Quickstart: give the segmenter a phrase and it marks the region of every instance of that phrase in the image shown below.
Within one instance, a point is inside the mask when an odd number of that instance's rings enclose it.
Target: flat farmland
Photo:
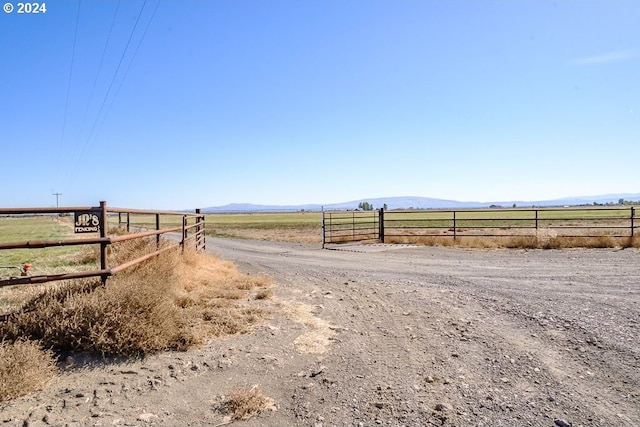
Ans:
[[[282,241],[308,243],[320,243],[322,239],[322,212],[291,212],[289,213],[239,213],[217,214],[207,214],[205,219],[207,235],[218,237],[231,237],[249,239]]]
[[[476,235],[482,233],[512,235],[538,235],[552,229],[554,235],[568,234],[579,235],[596,230],[599,235],[630,235],[630,209],[593,208],[587,207],[579,209],[539,209],[537,213],[529,209],[492,209],[455,211],[455,226],[459,234]],[[206,232],[209,236],[305,243],[322,243],[322,212],[285,212],[269,213],[259,212],[255,213],[234,213],[206,214]],[[407,237],[436,233],[451,236],[454,225],[454,211],[430,210],[396,211],[385,211],[386,236],[408,235]],[[376,228],[373,222],[374,212],[362,212],[341,211],[327,213],[327,218],[331,217],[336,228]],[[131,214],[130,227],[155,228],[155,216]],[[181,216],[161,216],[161,227],[181,226]],[[125,226],[126,216],[109,215],[110,226]],[[636,218],[636,226],[640,225],[640,218]]]

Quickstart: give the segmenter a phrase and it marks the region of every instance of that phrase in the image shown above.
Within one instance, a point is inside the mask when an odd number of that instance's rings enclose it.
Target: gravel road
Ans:
[[[289,425],[318,427],[335,426],[640,426],[640,251],[636,249],[614,250],[465,250],[453,248],[371,245],[322,250],[316,245],[208,238],[207,249],[235,262],[247,274],[268,275],[275,280],[272,317],[250,333],[214,341],[209,347],[184,353],[168,353],[128,363],[72,371],[42,393],[15,400],[2,409],[4,425],[117,425],[220,425],[229,421],[215,410],[215,402],[233,386],[257,384],[275,403],[276,411],[268,411],[246,421],[233,422],[238,426]]]
[[[490,426],[513,425],[640,426],[640,251],[634,249],[616,250],[466,250],[436,247],[368,246],[338,246],[339,250],[319,250],[310,246],[267,242],[212,240],[208,246],[224,257],[235,261],[248,271],[270,275],[286,289],[299,292],[338,333],[320,363],[327,369],[310,381],[313,386],[294,388],[286,406],[291,413],[283,422],[331,425],[423,425]]]

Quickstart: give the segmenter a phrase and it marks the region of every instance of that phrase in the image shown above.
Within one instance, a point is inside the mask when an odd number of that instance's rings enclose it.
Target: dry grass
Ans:
[[[100,355],[139,356],[166,350],[184,350],[192,346],[204,343],[212,337],[244,332],[269,314],[258,295],[268,295],[271,279],[241,274],[233,264],[209,254],[186,253],[181,255],[179,250],[170,250],[136,267],[123,271],[110,279],[104,288],[99,281],[76,281],[51,285],[44,291],[28,300],[21,311],[0,326],[0,333],[6,341],[2,348],[2,360],[20,359],[26,348],[46,359],[51,357],[49,352],[37,350],[38,346],[58,352],[67,351],[89,352]],[[155,240],[141,244],[121,244],[109,256],[114,260],[125,261],[155,249]],[[47,377],[39,373],[41,364],[31,363],[11,372],[17,381],[39,384],[33,377]],[[24,339],[29,339],[32,347],[21,344]],[[24,387],[24,395],[35,388]]]
[[[228,415],[233,420],[247,420],[265,410],[274,408],[274,404],[273,400],[265,395],[256,385],[252,387],[238,387],[233,389],[222,404],[220,409]]]
[[[172,272],[176,262],[176,255],[167,255],[117,276],[104,288],[94,281],[78,281],[61,285],[46,291],[29,302],[26,307],[30,311],[21,313],[2,326],[1,330],[10,340],[24,336],[41,341],[45,347],[60,350],[85,351],[106,355],[141,355],[167,349],[183,349],[194,342],[195,338],[188,328],[180,310],[171,300],[178,284]]]
[[[606,236],[589,237],[579,236],[557,236],[541,234],[537,236],[530,236],[524,235],[488,237],[480,236],[458,236],[454,241],[453,236],[386,236],[385,243],[399,243],[416,244],[428,246],[437,246],[471,248],[482,248],[543,249],[586,248],[601,248],[640,247],[640,237],[626,238]]]
[[[544,248],[552,248],[556,249],[577,247],[594,248],[627,248],[629,247],[640,248],[640,236],[636,235],[632,237],[613,237],[609,236],[587,237],[573,236],[575,237],[558,237],[549,239]]]
[[[60,350],[86,351],[106,355],[142,355],[169,349],[181,350],[205,341],[208,337],[243,332],[266,315],[261,308],[247,307],[246,301],[256,300],[251,294],[257,289],[263,293],[270,284],[269,279],[240,274],[233,264],[210,255],[188,253],[182,256],[176,251],[168,251],[158,257],[113,277],[104,288],[94,281],[78,281],[53,287],[32,299],[24,306],[27,311],[15,316],[0,328],[7,338],[14,340],[24,336],[41,341],[45,347]],[[150,250],[137,244],[120,246],[120,253],[110,255],[122,261]]]
[[[24,340],[18,340],[14,342],[0,342],[0,385],[0,402],[42,389],[51,381],[55,374],[55,363],[51,353],[43,350],[37,342]]]

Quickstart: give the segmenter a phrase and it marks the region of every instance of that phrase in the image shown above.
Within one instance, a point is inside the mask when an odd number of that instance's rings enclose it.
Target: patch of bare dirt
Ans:
[[[0,405],[2,425],[137,426],[156,425],[319,426],[640,426],[640,274],[638,249],[506,250],[470,250],[430,247],[341,247],[348,250],[320,250],[317,246],[208,238],[207,247],[238,264],[244,273],[273,277],[272,317],[247,333],[215,340],[199,349],[186,352],[166,353],[134,361],[97,363],[78,354],[46,390]],[[219,407],[237,389],[261,391],[270,404],[247,419],[233,421]]]

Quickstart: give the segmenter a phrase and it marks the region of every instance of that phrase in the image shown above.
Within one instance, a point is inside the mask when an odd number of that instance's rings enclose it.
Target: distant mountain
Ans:
[[[318,210],[318,211],[322,209],[322,205],[261,205],[246,203],[233,203],[225,205],[214,207],[203,208],[201,212],[208,213],[219,213],[224,212],[228,213],[241,212],[284,212],[291,211],[310,210],[308,211]]]
[[[236,203],[201,209],[205,213],[240,212],[266,212],[309,211],[332,210],[343,210],[356,209],[361,202],[368,202],[376,209],[382,207],[386,204],[388,209],[452,209],[475,208],[487,208],[492,206],[511,207],[515,204],[519,207],[531,207],[572,206],[613,203],[617,204],[620,199],[640,201],[640,193],[621,193],[595,196],[570,197],[550,200],[528,201],[520,201],[514,200],[490,202],[460,201],[421,197],[396,197],[370,198],[340,203],[322,205],[318,204],[294,205],[259,205],[247,203]]]
[[[325,205],[325,209],[334,209],[338,210],[349,209],[356,209],[361,202],[368,202],[376,208],[381,208],[386,204],[388,209],[434,209],[457,208],[474,208],[487,207],[491,204],[486,204],[478,202],[463,202],[451,200],[433,198],[419,197],[386,197],[382,198],[371,198],[335,204]]]

